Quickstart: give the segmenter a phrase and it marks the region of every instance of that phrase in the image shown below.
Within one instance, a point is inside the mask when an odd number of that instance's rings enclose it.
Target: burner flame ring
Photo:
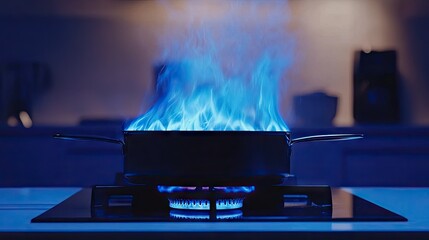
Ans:
[[[210,201],[206,199],[175,199],[169,198],[169,206],[174,209],[191,210],[210,210]],[[235,198],[233,199],[217,199],[216,202],[216,209],[219,210],[225,210],[238,209],[242,207],[244,198]]]
[[[242,208],[244,199],[246,195],[254,191],[254,186],[230,187],[192,187],[170,186],[158,186],[158,192],[167,194],[170,208],[182,210],[201,210],[205,211],[210,210],[210,199],[215,199],[216,205],[216,210],[230,210]]]

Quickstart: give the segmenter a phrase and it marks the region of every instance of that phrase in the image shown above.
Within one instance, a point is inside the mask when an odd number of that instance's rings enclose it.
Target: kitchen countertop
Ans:
[[[0,188],[0,239],[53,239],[69,237],[75,239],[140,239],[144,238],[165,239],[180,239],[209,238],[224,239],[228,238],[235,239],[256,239],[261,238],[278,239],[307,239],[311,238],[327,239],[371,239],[429,239],[429,188],[343,188],[346,190],[407,218],[409,222],[271,222],[223,222],[167,223],[163,222],[145,223],[33,223],[30,220],[80,190],[80,188]]]

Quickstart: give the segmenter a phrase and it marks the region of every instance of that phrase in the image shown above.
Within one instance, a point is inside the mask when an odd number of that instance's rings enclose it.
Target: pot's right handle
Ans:
[[[54,138],[67,140],[71,140],[90,141],[95,141],[111,143],[120,144],[123,146],[126,144],[121,140],[111,138],[96,136],[75,135],[67,135],[59,133],[56,134],[52,136],[54,137]]]
[[[326,135],[317,135],[309,136],[293,139],[291,141],[290,145],[297,143],[304,142],[323,141],[340,141],[349,140],[360,139],[364,137],[364,135],[362,134],[328,134]]]

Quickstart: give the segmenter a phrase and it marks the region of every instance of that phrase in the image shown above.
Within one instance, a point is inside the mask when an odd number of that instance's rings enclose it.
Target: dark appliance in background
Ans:
[[[333,125],[333,121],[336,115],[338,102],[338,97],[329,95],[324,92],[321,91],[300,95],[293,96],[293,109],[295,117],[295,125],[299,127],[330,127]]]
[[[34,62],[29,62],[27,63],[6,63],[0,64],[0,124],[6,124],[10,126],[15,126],[22,125],[25,127],[31,127],[32,106],[37,97],[48,89],[51,83],[51,73],[49,67],[45,64]]]
[[[400,111],[398,95],[398,81],[397,58],[397,54],[395,50],[377,51],[366,52],[360,51],[355,53],[353,81],[353,112],[355,121],[362,124],[383,123],[396,123],[400,122]]]

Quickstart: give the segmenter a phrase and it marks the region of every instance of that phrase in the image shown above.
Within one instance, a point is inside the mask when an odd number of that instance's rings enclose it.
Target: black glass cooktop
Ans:
[[[244,197],[241,193],[237,194],[237,199],[230,199],[235,194],[234,189],[228,193],[212,194],[206,202],[199,200],[189,200],[187,196],[164,193],[155,187],[142,186],[134,187],[98,186],[91,189],[83,189],[59,204],[33,219],[32,222],[166,222],[219,221],[243,222],[254,221],[407,221],[407,219],[397,214],[359,197],[340,189],[323,186],[280,186],[256,187]],[[209,201],[216,202],[216,198],[221,199],[217,206],[218,210],[206,208]],[[201,200],[202,194],[198,193],[190,196]],[[233,207],[240,203],[240,207]],[[233,206],[230,210],[229,206]]]

